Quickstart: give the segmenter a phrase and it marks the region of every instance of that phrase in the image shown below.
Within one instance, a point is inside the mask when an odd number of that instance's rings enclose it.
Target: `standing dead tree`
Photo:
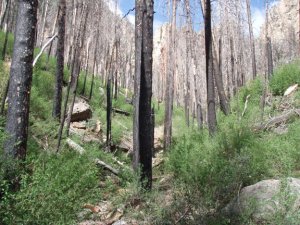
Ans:
[[[8,137],[4,145],[5,154],[24,160],[26,156],[29,119],[29,112],[30,94],[33,68],[32,65],[34,49],[34,38],[37,20],[37,13],[38,1],[34,0],[30,1],[20,0],[19,3],[18,13],[16,26],[15,39],[12,63],[11,67],[8,97],[9,97],[8,108],[7,121],[5,129],[8,135]]]
[[[172,3],[172,15],[171,19],[172,21],[171,26],[169,29],[169,34],[168,53],[169,51],[168,58],[168,68],[167,73],[168,73],[166,81],[165,102],[165,109],[164,130],[164,140],[163,144],[165,150],[169,148],[171,144],[172,134],[172,118],[173,112],[174,90],[174,85],[175,67],[176,63],[175,62],[175,51],[176,41],[175,37],[176,27],[176,20],[177,4],[177,0],[173,0]]]
[[[248,23],[249,29],[249,34],[251,49],[252,68],[252,70],[253,79],[255,79],[257,74],[256,63],[256,56],[255,45],[253,31],[252,20],[251,11],[251,7],[250,0],[246,0],[247,12]]]
[[[154,123],[151,106],[152,92],[152,71],[153,35],[153,22],[154,10],[153,6],[154,2],[153,0],[136,0],[136,19],[135,24],[136,28],[135,33],[135,69],[134,92],[134,110],[133,133],[133,141],[134,155],[133,166],[136,171],[140,171],[140,178],[142,185],[145,189],[151,189],[152,183],[152,153],[154,145],[154,137],[153,132]]]
[[[54,95],[53,112],[52,114],[54,118],[60,119],[61,115],[62,92],[63,85],[64,71],[64,60],[65,38],[65,27],[66,5],[66,1],[64,0],[60,0],[59,7],[59,11],[58,22],[59,26],[58,31],[58,35],[57,56],[56,77],[56,81]]]
[[[214,83],[213,64],[212,43],[211,17],[211,1],[209,0],[205,0],[204,3],[204,13],[205,35],[205,43],[206,65],[206,70],[207,92],[207,110],[208,110],[207,114],[208,124],[210,135],[212,135],[216,132],[217,126],[216,114],[215,105],[215,88]]]

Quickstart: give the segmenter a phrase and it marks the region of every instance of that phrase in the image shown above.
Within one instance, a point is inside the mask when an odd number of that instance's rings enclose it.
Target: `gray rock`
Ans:
[[[283,180],[266,180],[262,181],[250,186],[243,188],[237,197],[230,202],[223,211],[224,214],[233,218],[240,217],[250,217],[254,222],[259,223],[269,222],[274,220],[278,215],[286,221],[292,218],[300,218],[300,179],[292,178],[288,178]],[[289,224],[293,224],[290,221]]]
[[[123,221],[124,220],[121,220],[117,221],[111,225],[127,225],[127,222]]]
[[[92,116],[92,111],[89,104],[84,100],[80,98],[77,98],[75,103],[74,106],[73,111],[71,117],[71,122],[78,122],[87,120],[91,118]]]

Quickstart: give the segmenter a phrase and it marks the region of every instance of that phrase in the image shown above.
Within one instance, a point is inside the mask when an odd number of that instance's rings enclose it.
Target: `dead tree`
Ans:
[[[52,37],[53,37],[56,31],[56,27],[58,19],[60,12],[59,13],[60,8],[59,6],[57,14],[55,18],[55,20],[53,24],[52,31],[51,30]],[[53,41],[52,43],[51,41],[50,46],[48,50],[47,59],[47,67],[48,67],[50,56],[52,51]]]
[[[251,9],[250,0],[246,0],[247,11],[248,23],[249,29],[250,41],[251,49],[252,67],[252,71],[253,79],[255,79],[257,74],[256,63],[256,55],[254,39],[253,30],[252,22]]]
[[[29,1],[25,0],[20,0],[19,3],[18,13],[16,27],[14,48],[11,68],[10,73],[10,77],[8,97],[9,98],[7,120],[5,129],[8,135],[8,137],[4,145],[5,154],[24,160],[26,156],[27,142],[29,119],[29,111],[30,95],[32,76],[32,65],[34,49],[34,38],[37,20],[37,14],[38,0],[33,0]]]
[[[211,1],[209,0],[205,0],[204,8],[204,12],[205,34],[205,43],[206,65],[206,70],[207,92],[207,116],[209,131],[212,136],[216,131],[217,125],[216,115],[215,104],[215,88],[214,83],[213,64],[212,43],[211,17]]]
[[[224,87],[222,71],[222,40],[220,37],[219,42],[219,51],[218,56],[219,54],[219,61],[217,58],[217,53],[216,46],[215,44],[211,44],[213,45],[214,53],[215,57],[213,57],[214,71],[213,69],[214,75],[215,83],[217,87],[218,97],[219,95],[220,107],[221,111],[226,115],[228,115],[230,112],[229,104],[226,95]]]
[[[168,48],[169,52],[168,59],[168,73],[166,82],[165,103],[165,108],[164,129],[164,148],[165,150],[169,148],[171,144],[172,134],[172,121],[173,109],[174,91],[174,87],[175,65],[175,38],[176,22],[177,0],[173,0],[172,3],[172,23],[170,28],[169,29],[169,39]]]
[[[11,10],[11,4],[12,6],[11,0],[8,0],[7,3],[7,16],[6,20],[7,28],[6,30],[4,42],[2,52],[2,60],[4,61],[5,59],[7,47],[8,37],[8,35],[10,31],[9,26],[9,22]]]
[[[69,113],[67,118],[66,131],[66,135],[69,136],[70,125],[71,121],[72,114],[75,102],[78,84],[78,82],[80,74],[81,64],[81,60],[80,53],[83,47],[84,43],[84,38],[86,35],[86,30],[88,11],[88,5],[84,6],[82,10],[80,24],[77,36],[76,45],[75,47],[78,48],[78,54],[74,56],[74,62],[75,60],[74,67],[74,74],[72,74],[73,80],[73,82],[71,82],[71,90],[73,95],[72,96],[71,102],[69,108]]]
[[[153,23],[154,7],[153,9],[154,1],[152,0],[136,0],[135,4],[136,14],[136,19],[135,24],[136,28],[135,33],[135,68],[134,91],[134,110],[133,133],[133,141],[134,155],[133,166],[136,171],[140,171],[142,186],[146,189],[151,189],[152,183],[152,154],[154,142],[153,135],[152,133],[154,124],[151,107],[152,89],[152,67],[153,37]]]
[[[87,57],[86,62],[85,75],[84,79],[83,88],[81,92],[81,95],[84,95],[85,94],[86,84],[88,72],[89,61],[90,51],[90,45],[91,47],[90,42],[89,40],[87,44],[86,57]]]
[[[5,8],[4,11],[3,15],[1,19],[0,26],[1,30],[3,30],[4,26],[5,17],[6,19],[8,17],[7,14],[9,10],[9,8],[10,0],[6,0]]]
[[[48,12],[49,0],[44,0],[44,4],[42,16],[43,20],[42,19],[42,24],[41,31],[39,37],[40,35],[40,44],[39,42],[40,49],[42,47],[44,39],[45,33],[45,29],[47,16]]]
[[[96,45],[94,51],[93,67],[92,72],[92,78],[90,91],[89,96],[89,100],[91,100],[93,92],[94,83],[95,73],[95,69],[97,58],[97,53],[99,41],[99,29],[97,30],[96,39]]]
[[[64,70],[64,59],[65,39],[65,26],[66,6],[66,0],[60,0],[59,7],[59,15],[58,22],[59,26],[58,31],[58,37],[57,54],[57,58],[56,77],[56,81],[54,94],[53,117],[59,119],[61,116],[62,91],[63,86]]]

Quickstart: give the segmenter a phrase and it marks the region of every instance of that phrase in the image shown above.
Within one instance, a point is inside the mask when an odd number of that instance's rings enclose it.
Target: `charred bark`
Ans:
[[[57,57],[56,77],[56,81],[54,95],[53,116],[54,118],[58,118],[58,120],[61,116],[62,91],[63,87],[64,69],[64,58],[65,38],[65,26],[66,6],[66,1],[64,0],[60,0],[58,22],[59,26],[58,33]]]
[[[213,67],[212,43],[211,17],[211,1],[209,0],[205,0],[205,13],[204,17],[205,29],[205,42],[206,64],[206,69],[207,91],[207,109],[208,109],[207,113],[208,124],[210,135],[212,135],[216,132],[217,124],[216,116],[215,103],[215,93]]]
[[[14,157],[24,160],[26,156],[27,142],[29,119],[29,112],[30,94],[32,79],[32,72],[33,68],[32,66],[34,47],[34,38],[37,20],[37,14],[38,0],[33,0],[29,1],[25,0],[20,0],[19,3],[18,13],[16,26],[15,39],[12,63],[10,73],[10,77],[8,97],[9,98],[8,107],[7,121],[5,129],[8,135],[8,137],[4,145],[5,153]]]
[[[3,47],[2,54],[2,60],[5,60],[6,52],[7,49],[8,35],[10,31],[9,28],[9,21],[11,10],[11,0],[8,0],[7,5],[7,19],[6,21],[7,27],[6,31],[5,36]]]
[[[135,33],[136,41],[135,43],[136,47],[136,57],[135,61],[136,65],[134,87],[135,92],[134,95],[134,121],[133,132],[134,140],[133,144],[134,150],[134,162],[133,162],[135,170],[141,169],[140,171],[142,186],[146,189],[151,189],[152,185],[152,153],[154,142],[152,131],[154,125],[151,106],[152,92],[152,66],[153,58],[152,60],[153,44],[153,14],[154,16],[153,0],[136,0],[136,29]]]

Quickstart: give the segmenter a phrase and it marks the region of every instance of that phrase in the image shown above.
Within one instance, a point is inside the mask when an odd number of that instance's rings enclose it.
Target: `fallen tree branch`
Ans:
[[[245,114],[248,106],[248,102],[251,95],[248,95],[246,98],[244,109],[242,115],[243,118]]]
[[[38,145],[46,151],[48,150],[48,148],[47,143],[45,146],[42,141],[43,140],[41,140],[34,135],[32,135],[32,137]]]
[[[117,176],[119,176],[119,170],[116,169],[107,164],[99,159],[96,159],[95,162],[96,164],[104,168],[105,169],[109,170],[110,172]]]
[[[96,165],[100,166],[114,174],[114,175],[119,176],[119,170],[116,169],[109,165],[97,158],[95,160]],[[77,152],[81,155],[85,153],[86,152],[84,148],[79,145],[69,138],[68,137],[67,141],[66,141],[69,147]]]
[[[33,62],[33,67],[35,66],[38,60],[41,56],[45,49],[58,35],[57,33],[52,37],[50,38],[48,42],[46,42],[44,46],[42,48],[39,53],[36,57]]]
[[[115,113],[122,114],[120,115],[130,116],[131,114],[131,113],[120,109],[114,108],[112,108],[112,111]]]
[[[70,148],[74,150],[80,154],[81,154],[81,155],[85,153],[85,149],[75,142],[69,138],[66,140],[66,142]]]
[[[260,124],[254,126],[254,130],[258,131],[261,130],[268,130],[272,127],[286,122],[292,118],[300,115],[300,109],[293,109],[295,110],[291,110],[286,113],[282,115],[277,116],[264,123]]]

